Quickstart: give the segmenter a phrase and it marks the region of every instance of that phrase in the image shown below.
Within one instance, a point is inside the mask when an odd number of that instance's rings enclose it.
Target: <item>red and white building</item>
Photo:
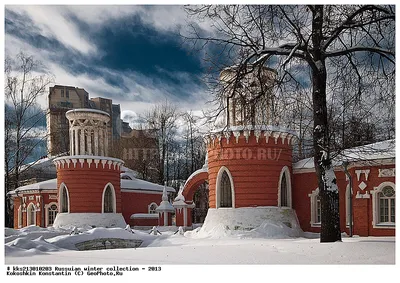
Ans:
[[[260,113],[250,125],[246,124],[246,110],[233,96],[227,108],[226,116],[229,126],[215,130],[205,136],[208,157],[203,167],[190,176],[172,203],[167,194],[175,192],[172,188],[156,185],[136,178],[128,168],[123,167],[123,160],[107,157],[107,137],[105,131],[109,118],[108,114],[99,110],[79,109],[68,111],[67,115],[70,125],[70,156],[58,157],[53,160],[57,170],[57,179],[50,180],[21,187],[10,193],[14,201],[14,228],[20,228],[28,225],[49,226],[73,226],[84,225],[114,227],[122,227],[127,223],[133,226],[154,226],[158,225],[192,227],[193,195],[202,183],[209,183],[209,209],[204,224],[215,222],[233,230],[256,228],[269,218],[291,227],[298,227],[304,231],[319,232],[321,215],[317,180],[312,157],[292,163],[292,145],[296,140],[296,134],[290,130],[268,125],[270,117],[264,114],[264,107],[255,107],[252,112]],[[334,169],[339,190],[340,227],[343,232],[349,233],[349,224],[353,223],[353,233],[362,236],[395,236],[395,140],[389,140],[344,151],[333,160]],[[229,80],[233,69],[227,69],[221,73],[222,80]],[[275,72],[265,68],[264,73],[266,81],[273,79]],[[342,163],[347,161],[350,178],[346,177]],[[252,87],[258,83],[249,77],[248,82]],[[175,213],[175,223],[171,220]]]

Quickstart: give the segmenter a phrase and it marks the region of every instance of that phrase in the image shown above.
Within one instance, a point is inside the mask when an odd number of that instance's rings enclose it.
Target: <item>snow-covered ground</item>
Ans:
[[[101,265],[118,264],[158,265],[181,264],[310,264],[395,264],[395,237],[355,237],[351,238],[344,236],[342,242],[328,243],[320,243],[317,234],[304,233],[302,237],[289,237],[290,231],[282,230],[278,233],[280,228],[271,224],[263,226],[270,230],[274,229],[274,233],[263,231],[232,231],[221,227],[208,234],[200,233],[200,228],[183,233],[159,229],[161,233],[151,234],[147,231],[132,230],[133,232],[120,228],[111,228],[77,229],[79,233],[71,234],[71,230],[54,229],[50,228],[29,227],[18,230],[6,229],[5,234],[5,264],[41,264],[52,265],[79,264],[83,265],[92,264]],[[77,251],[75,244],[84,241],[98,238],[109,238],[138,239],[143,241],[141,247],[133,249],[113,249],[89,251]]]

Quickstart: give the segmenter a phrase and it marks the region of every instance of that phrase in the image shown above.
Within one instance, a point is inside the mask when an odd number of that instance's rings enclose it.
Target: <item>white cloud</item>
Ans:
[[[36,6],[27,6],[29,5],[17,6],[12,5],[5,7],[8,9],[23,16],[28,15],[33,22],[34,26],[38,28],[43,36],[57,39],[67,47],[72,48],[86,54],[93,52],[96,52],[96,48],[86,37],[86,35],[82,34],[74,23],[67,19],[66,11],[63,6],[48,6],[44,5]]]

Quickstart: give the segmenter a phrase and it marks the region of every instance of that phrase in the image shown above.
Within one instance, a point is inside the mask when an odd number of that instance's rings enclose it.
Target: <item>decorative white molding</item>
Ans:
[[[32,199],[33,201],[35,196],[29,196],[29,198],[27,198],[31,201]]]
[[[270,137],[272,132],[270,131],[264,131],[264,135],[266,139],[266,143],[268,143],[269,137]]]
[[[248,140],[251,132],[249,131],[251,130],[244,130],[243,134],[246,140],[246,143],[248,143]]]
[[[279,132],[273,132],[272,135],[273,136],[275,140],[275,144],[277,144],[278,139],[281,133]]]
[[[282,140],[282,144],[284,145],[285,144],[285,140],[288,135],[288,133],[281,133],[280,136]]]
[[[366,183],[363,181],[357,186],[363,191],[367,186]]]
[[[229,144],[229,140],[232,133],[231,131],[226,131],[224,134],[224,135],[226,139],[226,143]]]
[[[240,131],[233,131],[233,135],[235,136],[236,142],[237,144],[238,142],[238,140],[240,136]]]
[[[259,140],[259,139],[261,135],[261,130],[254,130],[254,134],[256,138],[256,141],[258,144]]]
[[[57,199],[57,195],[49,195],[49,199]]]
[[[378,172],[378,177],[395,177],[395,168],[387,168],[385,169],[378,169],[379,173]]]
[[[81,165],[81,168],[85,167],[84,166],[85,159],[81,158],[79,158],[79,161]]]
[[[368,191],[365,192],[365,194],[360,194],[360,193],[358,190],[357,193],[355,197],[357,199],[369,199],[370,197],[370,195]]]
[[[370,169],[367,169],[363,170],[355,170],[355,172],[357,176],[357,180],[360,181],[360,177],[362,173],[365,175],[365,180],[368,181],[368,177],[370,172]]]
[[[88,167],[89,169],[91,165],[91,164],[93,160],[94,159],[89,158],[87,159]]]

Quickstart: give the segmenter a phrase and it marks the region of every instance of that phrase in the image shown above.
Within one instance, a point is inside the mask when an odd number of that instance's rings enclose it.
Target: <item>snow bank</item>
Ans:
[[[58,228],[72,229],[74,227],[88,228],[101,227],[118,227],[123,228],[127,225],[121,213],[58,213],[54,222],[53,227]]]
[[[300,227],[297,217],[294,210],[289,208],[273,207],[258,207],[250,208],[246,207],[244,208],[237,208],[209,209],[204,223],[202,227],[185,233],[185,236],[193,238],[221,238],[233,236],[236,237],[253,237],[276,238],[298,237],[302,236],[303,232]]]

